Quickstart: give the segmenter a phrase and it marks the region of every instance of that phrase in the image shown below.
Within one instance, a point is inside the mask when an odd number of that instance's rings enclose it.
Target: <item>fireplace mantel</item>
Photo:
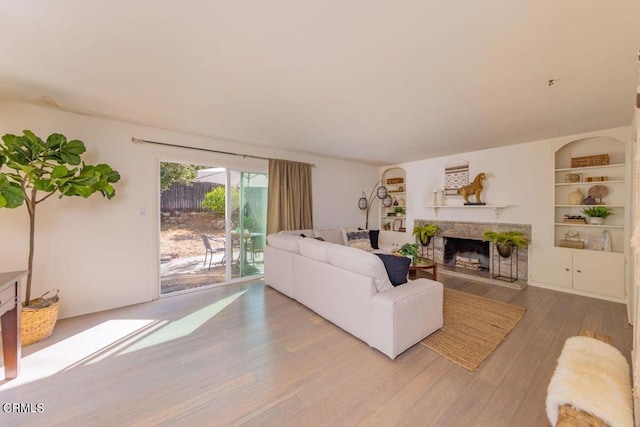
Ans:
[[[454,205],[450,206],[445,205],[441,206],[426,206],[433,210],[435,216],[437,217],[440,209],[493,209],[494,211],[495,218],[498,218],[501,212],[501,210],[509,207],[509,205]]]

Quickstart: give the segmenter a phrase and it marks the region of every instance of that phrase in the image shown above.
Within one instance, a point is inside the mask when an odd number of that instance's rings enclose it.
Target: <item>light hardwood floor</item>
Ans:
[[[544,410],[546,389],[565,339],[587,328],[614,337],[614,345],[629,357],[632,344],[632,328],[627,323],[624,305],[531,287],[520,291],[442,275],[441,279],[447,287],[526,307],[528,313],[502,344],[476,372],[471,373],[418,344],[393,361],[289,298],[258,282],[213,289],[124,308],[60,321],[52,337],[23,350],[23,372],[17,381],[0,383],[0,403],[42,403],[42,413],[0,413],[0,425],[120,426],[181,425],[187,426],[243,424],[261,426],[297,425],[468,426],[548,426]]]

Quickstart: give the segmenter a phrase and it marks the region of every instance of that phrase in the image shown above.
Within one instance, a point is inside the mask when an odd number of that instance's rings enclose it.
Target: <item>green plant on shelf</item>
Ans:
[[[582,211],[584,214],[590,217],[595,217],[606,218],[614,214],[611,208],[604,206],[593,206]]]
[[[395,214],[398,215],[405,215],[406,213],[406,207],[402,206],[395,206],[394,209]]]

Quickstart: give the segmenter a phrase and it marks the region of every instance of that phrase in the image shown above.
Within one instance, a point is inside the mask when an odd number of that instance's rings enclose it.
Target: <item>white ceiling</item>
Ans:
[[[640,0],[529,0],[442,1],[310,0],[269,1],[215,0],[95,0],[3,0],[0,4],[0,98],[36,102],[65,110],[232,140],[363,161],[374,164],[390,164],[631,124],[638,74],[637,51],[640,46]]]

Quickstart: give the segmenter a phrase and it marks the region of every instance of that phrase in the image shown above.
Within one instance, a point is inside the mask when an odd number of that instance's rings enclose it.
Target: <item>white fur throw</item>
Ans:
[[[546,404],[547,415],[552,426],[556,425],[560,406],[567,404],[596,416],[612,427],[633,427],[633,415],[629,367],[625,357],[613,346],[589,337],[576,336],[567,340],[559,358],[557,366],[548,388]]]

